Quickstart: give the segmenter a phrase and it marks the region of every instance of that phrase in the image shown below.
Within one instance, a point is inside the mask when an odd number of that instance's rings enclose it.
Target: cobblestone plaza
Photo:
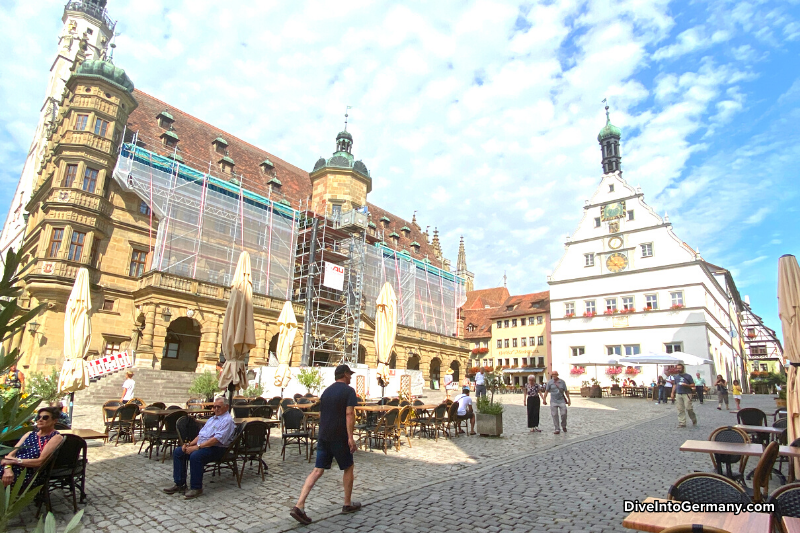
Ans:
[[[412,439],[412,448],[403,443],[399,452],[359,451],[356,456],[354,499],[365,504],[359,513],[341,516],[342,499],[341,475],[335,467],[324,475],[311,494],[305,510],[314,521],[310,526],[300,526],[288,515],[312,466],[295,450],[288,450],[285,462],[280,460],[280,433],[273,431],[266,459],[270,470],[264,483],[248,464],[239,489],[229,471],[218,477],[204,476],[204,496],[190,501],[161,493],[161,489],[172,484],[170,456],[163,462],[136,453],[140,445],[90,442],[87,478],[84,531],[137,533],[141,531],[200,532],[358,531],[415,532],[441,528],[482,532],[527,532],[624,531],[622,500],[666,495],[670,484],[681,475],[695,470],[712,471],[709,455],[680,452],[678,447],[686,439],[705,439],[715,427],[737,423],[735,414],[717,410],[715,401],[695,405],[699,426],[676,430],[676,408],[638,399],[616,398],[592,400],[576,397],[569,411],[568,434],[554,435],[548,407],[542,407],[542,434],[528,433],[521,395],[500,395],[506,407],[503,438],[463,437],[452,439]],[[99,406],[76,407],[75,426],[102,429]],[[55,516],[62,525],[73,514],[67,499],[56,493],[53,498]],[[747,395],[742,404],[774,412],[773,397]],[[34,526],[31,507],[23,522],[12,522],[11,531],[31,531]]]

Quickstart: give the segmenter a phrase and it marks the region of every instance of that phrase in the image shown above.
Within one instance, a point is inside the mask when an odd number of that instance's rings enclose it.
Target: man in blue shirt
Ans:
[[[351,501],[354,476],[353,454],[357,448],[354,438],[355,415],[354,408],[359,403],[354,389],[349,385],[353,372],[347,365],[343,364],[336,367],[334,375],[336,381],[324,391],[320,399],[320,417],[315,468],[306,479],[296,506],[290,511],[290,515],[303,525],[313,522],[304,511],[304,505],[307,497],[317,481],[327,469],[331,469],[333,458],[343,472],[344,502],[342,513],[353,513],[361,508],[361,503]]]
[[[678,421],[678,428],[686,427],[686,413],[688,413],[693,425],[697,425],[697,419],[693,409],[691,397],[692,389],[694,385],[694,381],[691,375],[685,372],[685,368],[683,364],[676,364],[677,373],[673,376],[675,385],[672,392],[672,399],[674,403],[677,395]]]
[[[172,494],[179,492],[185,493],[185,499],[194,499],[202,494],[203,469],[205,464],[220,459],[234,438],[235,432],[235,423],[229,412],[228,400],[223,397],[219,397],[214,400],[213,408],[215,415],[208,420],[194,440],[173,451],[173,470],[174,486],[163,490],[166,494]],[[187,461],[191,467],[190,490],[186,491]]]

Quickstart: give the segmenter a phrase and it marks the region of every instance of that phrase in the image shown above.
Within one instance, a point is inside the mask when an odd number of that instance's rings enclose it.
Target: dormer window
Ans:
[[[166,110],[165,110],[160,113],[157,116],[158,125],[163,129],[169,129],[175,121],[173,116]]]
[[[274,164],[267,158],[259,164],[260,167],[263,173],[268,174],[274,173]]]
[[[390,220],[388,217],[384,216],[382,217],[381,217],[380,221],[383,225],[383,227],[387,227],[390,222]]]
[[[167,147],[172,148],[178,145],[179,139],[177,134],[174,130],[170,128],[162,133],[161,137],[163,145]]]
[[[227,151],[228,145],[227,141],[221,137],[217,137],[213,142],[212,140],[212,145],[216,153],[223,155],[227,155]]]
[[[226,154],[223,158],[218,161],[218,166],[219,164],[220,170],[224,173],[228,173],[228,174],[232,173],[235,165],[234,160]]]
[[[282,185],[281,181],[276,178],[277,177],[272,177],[267,183],[270,188],[272,189],[279,190]]]
[[[411,230],[408,226],[404,226],[401,228],[401,232],[406,236],[408,236]]]
[[[420,244],[416,241],[415,241],[410,244],[410,245],[414,253],[419,253],[420,249]]]
[[[510,306],[506,306],[506,310],[509,311],[513,311],[513,310],[515,306],[513,305],[508,305]]]
[[[374,229],[376,229],[377,226],[376,225],[374,222],[370,221],[368,224],[369,228]]]
[[[395,245],[397,245],[399,241],[400,236],[396,232],[392,232],[389,236],[392,240]]]

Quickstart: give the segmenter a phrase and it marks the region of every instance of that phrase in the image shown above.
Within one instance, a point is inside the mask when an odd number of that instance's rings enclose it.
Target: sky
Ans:
[[[455,260],[460,236],[465,236],[468,267],[476,275],[476,288],[500,286],[505,272],[512,295],[547,289],[547,281],[601,176],[600,152],[596,137],[605,122],[602,100],[608,98],[612,122],[622,129],[623,178],[642,187],[646,202],[661,214],[668,213],[676,234],[712,263],[730,269],[741,295],[749,295],[753,310],[781,335],[777,311],[777,259],[783,254],[800,254],[798,211],[800,144],[800,0],[762,1],[571,0],[524,3],[479,1],[393,2],[288,2],[108,0],[109,15],[118,22],[115,64],[125,69],[138,88],[309,171],[318,157],[331,155],[348,104],[356,159],[363,159],[373,175],[371,202],[409,220],[415,210],[419,224],[439,227],[445,255]],[[63,0],[3,0],[0,4],[0,46],[5,51],[0,66],[0,211],[6,213],[34,132],[62,26]]]

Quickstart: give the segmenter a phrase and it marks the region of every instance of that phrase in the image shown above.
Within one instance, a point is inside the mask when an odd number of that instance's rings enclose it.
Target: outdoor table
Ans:
[[[84,429],[77,428],[73,429],[58,430],[60,434],[69,434],[78,436],[86,440],[100,439],[107,440],[108,436],[106,433],[99,432],[95,430],[89,429]]]
[[[800,533],[800,518],[790,517],[784,517],[782,518],[784,529],[788,533]]]
[[[363,406],[356,406],[355,409],[358,410],[370,412],[384,412],[389,411],[393,409],[399,409],[399,406],[379,405],[365,405]]]
[[[719,528],[732,533],[751,533],[761,532],[768,533],[770,529],[771,514],[767,513],[751,513],[743,512],[738,515],[731,513],[692,512],[676,512],[662,513],[638,512],[634,511],[623,520],[622,524],[625,528],[656,533],[673,526],[688,524],[699,524],[706,526]],[[642,503],[649,503],[657,500],[666,501],[666,498],[657,498],[649,497]]]
[[[268,426],[277,426],[280,422],[274,419],[265,418],[257,417],[249,417],[245,418],[233,418],[235,425],[240,425],[244,424],[248,422],[257,421],[265,422]],[[195,421],[200,424],[203,425],[210,419],[202,419]]]
[[[763,433],[773,435],[780,435],[786,431],[786,428],[777,428],[770,426],[757,426],[737,424],[732,426],[733,427],[744,431],[750,433]]]
[[[680,447],[680,451],[684,451],[717,454],[755,456],[759,456],[763,454],[764,448],[759,444],[731,443],[703,440],[686,440]]]

